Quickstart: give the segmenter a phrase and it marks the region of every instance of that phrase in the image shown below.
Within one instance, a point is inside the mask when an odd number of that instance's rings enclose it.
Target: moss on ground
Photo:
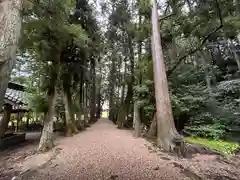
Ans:
[[[202,145],[209,148],[217,151],[221,153],[226,156],[231,156],[235,154],[236,150],[240,147],[239,144],[232,142],[225,141],[221,140],[216,140],[200,138],[186,137],[185,140],[190,143],[194,143]]]

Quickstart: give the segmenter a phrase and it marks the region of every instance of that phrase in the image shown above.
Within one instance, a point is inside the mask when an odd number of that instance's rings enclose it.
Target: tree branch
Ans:
[[[221,11],[218,0],[215,0],[216,3],[217,13],[220,21],[220,25],[217,27],[211,32],[206,36],[204,37],[199,46],[189,52],[188,52],[177,60],[177,62],[171,69],[167,71],[167,76],[169,77],[174,71],[183,60],[187,57],[195,53],[201,49],[209,38],[215,33],[220,30],[223,26],[223,21],[221,13]]]
[[[160,23],[160,27],[162,25],[162,21],[174,15],[176,14],[174,14],[166,15],[167,12],[170,5],[169,6],[169,2],[167,2],[166,9],[165,7],[164,14],[163,15],[165,16],[159,19]]]
[[[170,14],[159,19],[159,21],[163,21],[163,20],[167,19],[172,16],[175,15],[174,13],[172,14]]]

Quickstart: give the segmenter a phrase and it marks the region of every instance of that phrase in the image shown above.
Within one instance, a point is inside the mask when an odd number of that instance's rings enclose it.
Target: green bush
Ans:
[[[224,138],[225,132],[226,134],[225,127],[226,126],[219,124],[212,124],[210,125],[206,125],[194,126],[186,127],[184,131],[185,133],[190,135],[194,137],[200,137],[216,139],[220,139]]]

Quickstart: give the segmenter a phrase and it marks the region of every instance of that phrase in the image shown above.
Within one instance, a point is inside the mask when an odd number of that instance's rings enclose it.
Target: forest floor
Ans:
[[[177,180],[205,180],[209,179],[216,180],[240,180],[240,159],[236,157],[230,161],[223,161],[218,155],[203,155],[197,154],[189,159],[181,159],[162,152],[145,139],[141,138],[134,138],[131,131],[117,129],[115,125],[108,120],[102,119],[86,130],[72,137],[60,138],[56,139],[56,146],[53,151],[42,154],[37,154],[36,151],[37,144],[33,143],[18,149],[10,151],[0,154],[0,180],[10,180],[13,176],[17,177],[13,179],[31,180],[97,180]],[[23,173],[19,176],[20,172],[25,172]]]

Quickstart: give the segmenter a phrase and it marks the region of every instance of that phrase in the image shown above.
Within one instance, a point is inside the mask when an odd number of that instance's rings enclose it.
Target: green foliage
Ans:
[[[235,79],[233,80],[229,80],[220,82],[218,86],[216,87],[220,90],[222,91],[220,92],[227,96],[230,95],[230,96],[235,94],[236,95],[240,93],[240,88],[239,90],[240,85],[240,81],[239,79]]]
[[[69,25],[65,25],[63,29],[68,33],[70,37],[69,38],[73,37],[74,43],[80,47],[85,47],[82,45],[88,44],[85,42],[89,41],[89,39],[86,34],[84,30],[83,30],[81,26],[74,24],[67,24]]]
[[[90,47],[93,43],[93,36],[98,39],[97,33],[96,33],[94,17],[92,17],[92,12],[90,7],[76,18],[77,22],[73,20],[76,13],[76,1],[70,0],[43,0],[37,1],[33,0],[31,6],[24,9],[23,24],[23,33],[24,31],[21,47],[22,56],[26,55],[28,71],[27,83],[26,86],[29,87],[30,92],[29,103],[30,108],[38,113],[42,112],[47,113],[47,105],[48,101],[47,96],[48,91],[53,88],[54,84],[58,84],[57,92],[61,95],[62,87],[62,82],[67,80],[70,87],[73,83],[72,80],[79,81],[83,67],[88,68],[88,59],[91,54],[98,46],[99,41],[95,41],[94,48]],[[21,79],[13,78],[18,81]],[[63,103],[58,105],[63,106]],[[85,8],[82,5],[81,8]]]
[[[233,83],[231,87],[227,86],[223,86],[220,82],[221,86],[219,88],[215,88],[210,92],[205,89],[203,85],[199,84],[186,86],[184,85],[178,87],[174,89],[172,97],[172,101],[174,116],[176,120],[183,115],[186,119],[180,119],[180,121],[184,121],[185,125],[184,133],[193,136],[211,138],[216,139],[220,139],[227,138],[231,137],[232,130],[239,131],[236,127],[240,126],[239,125],[239,103],[235,99],[238,93],[236,90],[239,88],[234,88]]]
[[[149,1],[147,0],[141,0],[137,1],[137,6],[139,10],[140,14],[147,15],[151,12],[151,5]]]
[[[226,156],[233,155],[235,154],[236,150],[240,147],[239,144],[231,142],[224,141],[220,140],[215,140],[199,138],[195,138],[187,137],[189,138],[185,138],[185,139],[187,142],[200,144],[214,150],[218,151]]]
[[[139,100],[138,101],[139,107],[142,108],[143,112],[146,116],[152,117],[155,111],[155,103],[154,92],[152,91],[153,85],[153,81],[150,80],[146,80],[143,84],[134,86],[134,91],[135,99]]]
[[[29,108],[33,110],[35,111],[33,112],[40,113],[47,113],[48,108],[47,104],[47,100],[46,95],[42,94],[33,94],[35,95],[30,95],[29,100]]]
[[[189,126],[185,127],[185,133],[193,135],[195,137],[203,137],[208,138],[219,139],[223,138],[226,132],[225,130],[226,128],[227,127],[221,124],[210,124],[208,125],[191,126]]]

